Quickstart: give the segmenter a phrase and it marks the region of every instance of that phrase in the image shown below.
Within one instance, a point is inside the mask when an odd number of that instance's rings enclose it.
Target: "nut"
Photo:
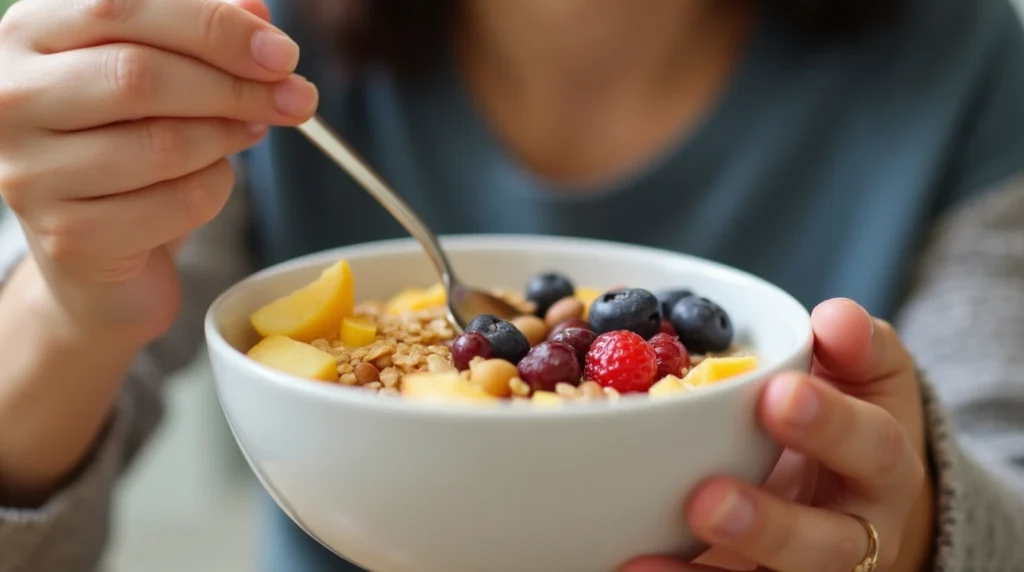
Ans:
[[[520,397],[528,397],[531,393],[531,386],[517,376],[511,378],[508,383],[512,395]]]
[[[395,387],[397,386],[401,376],[400,372],[395,367],[389,367],[380,371],[380,381],[373,383],[378,383],[386,387]]]
[[[532,347],[542,342],[546,339],[548,332],[548,327],[543,320],[535,316],[529,315],[524,315],[514,318],[511,323],[524,334]]]
[[[517,375],[517,368],[511,363],[502,359],[489,359],[470,362],[470,380],[489,394],[499,397],[508,397],[511,393],[510,380]]]
[[[558,382],[555,387],[555,392],[563,397],[572,398],[580,396],[576,387],[568,383],[562,382]]]
[[[354,367],[354,374],[359,384],[363,385],[380,380],[380,371],[373,364],[366,362],[362,362]]]
[[[426,358],[427,368],[430,373],[438,373],[453,372],[457,370],[452,363],[447,359],[439,355],[433,354],[429,354]]]
[[[597,383],[593,381],[584,381],[579,387],[579,392],[583,399],[604,399],[605,394],[601,386]]]
[[[554,304],[547,310],[544,320],[546,324],[549,328],[554,326],[566,320],[574,318],[580,318],[583,314],[584,308],[582,302],[573,297],[565,297]]]

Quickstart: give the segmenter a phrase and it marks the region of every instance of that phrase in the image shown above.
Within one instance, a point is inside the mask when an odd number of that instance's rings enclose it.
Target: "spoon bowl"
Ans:
[[[351,176],[395,218],[420,244],[435,267],[446,292],[448,319],[460,334],[476,316],[490,314],[502,319],[509,320],[521,314],[516,308],[486,291],[468,286],[457,280],[450,263],[435,234],[395,191],[332,129],[317,115],[296,128],[343,170]]]

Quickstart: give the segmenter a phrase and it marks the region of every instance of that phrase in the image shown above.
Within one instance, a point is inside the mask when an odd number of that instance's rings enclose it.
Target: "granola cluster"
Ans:
[[[348,348],[339,340],[318,339],[313,342],[314,346],[331,354],[336,359],[339,381],[342,385],[359,386],[385,394],[398,394],[401,379],[404,375],[427,371],[441,371],[455,368],[451,363],[450,342],[456,334],[445,316],[445,310],[442,305],[395,315],[385,313],[382,304],[370,301],[355,308],[355,315],[371,319],[377,326],[376,340],[368,345],[356,348]]]

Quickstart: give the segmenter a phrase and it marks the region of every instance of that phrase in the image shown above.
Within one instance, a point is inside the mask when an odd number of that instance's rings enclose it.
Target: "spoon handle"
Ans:
[[[352,177],[392,215],[423,247],[439,273],[446,289],[450,289],[453,283],[453,276],[449,262],[435,235],[399,195],[352,149],[343,140],[335,131],[317,115],[297,127],[309,140]]]

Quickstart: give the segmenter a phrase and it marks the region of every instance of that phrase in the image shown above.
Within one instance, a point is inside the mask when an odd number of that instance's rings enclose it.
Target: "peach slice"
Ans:
[[[579,287],[575,289],[574,297],[583,304],[584,309],[582,317],[584,320],[588,320],[590,306],[603,292],[593,288]]]
[[[257,309],[250,317],[251,324],[261,336],[283,335],[298,341],[309,342],[318,339],[331,339],[338,334],[342,318],[351,315],[354,304],[354,282],[348,261],[342,260],[323,271],[318,279],[304,287]]]
[[[689,372],[683,379],[681,383],[695,386],[712,384],[751,371],[758,366],[757,358],[752,356],[730,357],[706,358]]]
[[[558,394],[554,392],[538,390],[533,393],[531,399],[533,406],[543,408],[553,408],[562,406],[564,402],[563,398]]]
[[[648,393],[651,398],[658,398],[672,395],[687,389],[679,377],[672,375],[667,375],[649,388]]]
[[[369,345],[375,341],[377,329],[374,321],[370,318],[362,316],[343,317],[341,325],[340,340],[346,347],[353,348],[363,347]]]
[[[273,335],[262,340],[246,353],[250,358],[273,369],[299,377],[323,381],[334,382],[338,380],[337,363],[332,355],[311,345],[297,341],[282,335]]]
[[[385,312],[395,315],[400,314],[406,311],[416,311],[435,306],[446,304],[446,293],[442,284],[438,283],[428,289],[411,288],[403,290],[391,298],[385,305]]]
[[[497,403],[501,400],[487,392],[481,387],[472,383],[463,377],[457,372],[447,372],[443,373],[420,373],[407,375],[402,379],[401,390],[402,397],[416,401],[442,403],[456,403],[478,405],[488,405]]]

